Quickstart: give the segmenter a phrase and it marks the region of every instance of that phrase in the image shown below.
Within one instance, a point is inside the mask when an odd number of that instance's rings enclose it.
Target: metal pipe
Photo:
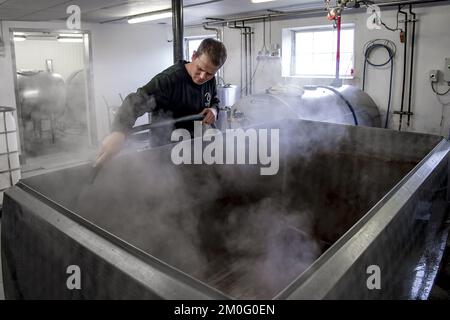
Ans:
[[[222,37],[223,37],[221,33],[221,30],[218,28],[209,27],[206,22],[205,24],[204,22],[203,27],[206,30],[208,30],[216,32],[216,36],[219,41],[222,41]]]
[[[404,62],[403,75],[402,86],[401,105],[400,112],[399,127],[399,131],[401,131],[402,125],[403,116],[404,108],[405,85],[406,80],[407,56],[407,47],[408,31],[407,33],[408,27],[408,13],[401,10],[401,6],[399,6],[398,12],[403,14],[405,15],[404,26],[405,26],[404,31]]]
[[[415,39],[415,32],[416,18],[416,14],[412,12],[412,5],[410,5],[409,8],[409,12],[412,16],[412,33],[411,37],[412,37],[411,41],[412,41],[411,46],[411,50],[410,71],[410,77],[409,88],[408,109],[408,113],[407,124],[408,128],[410,126],[411,110],[411,105],[412,89],[413,71],[414,59]]]
[[[379,7],[384,7],[402,5],[411,5],[424,4],[428,4],[436,2],[450,2],[449,0],[425,0],[413,0],[411,1],[399,1],[391,2],[377,3],[375,4]]]
[[[216,20],[218,21],[207,22],[208,25],[219,25],[231,23],[235,23],[247,21],[267,19],[273,17],[280,17],[300,15],[307,14],[313,14],[324,13],[324,8],[313,8],[315,9],[299,10],[289,12],[277,13],[273,13],[269,14],[252,16],[224,19]],[[192,25],[189,27],[197,27],[200,25]]]
[[[245,87],[245,94],[248,95],[248,87],[249,89],[248,82],[248,63],[247,59],[248,57],[247,36],[247,27],[244,26],[244,21],[242,21],[243,25],[241,26],[237,26],[235,21],[234,26],[230,26],[228,25],[229,28],[234,29],[240,29],[241,31],[241,45],[242,43],[242,36],[244,36],[244,56],[245,72],[244,71],[245,84],[243,88],[242,85],[241,83],[241,88],[242,91]],[[242,49],[241,51],[241,62],[242,60]],[[241,66],[241,73],[242,73],[242,64]],[[243,80],[242,79],[241,81],[242,84],[243,81]],[[241,74],[241,79],[243,78]]]
[[[252,64],[253,66],[252,59],[252,28],[250,27],[245,27],[245,31],[248,36],[247,41],[248,39],[248,50],[247,54],[248,58],[248,67],[249,71],[246,72],[249,74],[249,84],[248,82],[249,90],[249,94],[252,94],[253,89],[252,88],[253,84],[252,83],[253,79],[252,74],[253,69]]]
[[[242,21],[242,27],[244,30],[244,56],[245,74],[245,90],[247,96],[249,92],[248,88],[248,40],[247,29],[244,25],[244,21]]]
[[[340,69],[340,49],[341,29],[341,15],[340,13],[337,17],[337,42],[336,61],[336,68],[335,81],[337,85],[339,83],[340,75],[339,73]]]
[[[213,31],[217,34],[216,35],[217,40],[222,41],[223,41],[223,37],[222,30],[218,28],[208,27],[206,23],[202,25],[205,30]],[[217,77],[220,83],[221,80],[225,86],[225,82],[223,76],[223,67],[222,67],[218,70],[217,75]]]
[[[173,54],[174,64],[178,61],[183,59],[183,44],[184,40],[183,31],[183,0],[172,0],[172,13],[173,35]]]
[[[243,84],[243,48],[243,34],[241,30],[240,33],[240,92],[241,94],[244,87]]]
[[[307,9],[284,12],[276,12],[268,14],[239,17],[224,19],[220,19],[210,18],[218,21],[207,22],[207,25],[226,25],[229,23],[254,21],[266,19],[271,18],[279,18],[306,15],[322,14],[327,13],[324,11],[324,7],[319,7]],[[433,0],[429,1],[423,0],[417,0],[415,1],[407,1],[385,2],[375,4],[379,7],[385,7],[402,5],[406,5],[413,4],[411,5],[427,4],[443,2],[450,2],[450,0]],[[361,9],[355,8],[345,8],[345,10],[354,11],[361,11]],[[187,27],[201,27],[203,24],[196,24],[194,25],[190,25]]]

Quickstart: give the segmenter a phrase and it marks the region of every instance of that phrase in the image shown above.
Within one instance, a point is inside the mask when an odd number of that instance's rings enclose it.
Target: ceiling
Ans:
[[[127,23],[126,17],[133,15],[154,11],[167,9],[171,8],[171,0],[0,0],[0,20],[23,21],[46,21],[65,20],[69,15],[66,11],[69,5],[78,5],[81,10],[81,21],[92,23]],[[266,11],[270,9],[289,10],[299,10],[304,8],[319,7],[324,6],[324,0],[278,0],[261,3],[253,3],[249,0],[184,0],[184,21],[185,25],[202,22],[207,17],[217,17],[234,16],[245,13]],[[166,22],[170,23],[171,18],[146,23],[157,23]],[[396,0],[378,0],[377,2],[387,2]]]
[[[81,10],[81,18],[83,22],[97,23],[101,23],[113,20],[122,23],[126,21],[125,17],[143,13],[171,8],[171,0],[0,0],[0,20],[28,21],[41,21],[64,20],[70,15],[66,13],[67,7],[71,5],[78,5]],[[223,0],[219,1],[199,0],[184,0],[184,18],[185,24],[202,21],[205,17],[212,16],[217,16],[230,15],[247,12],[257,11],[300,4],[307,5],[322,5],[324,1],[310,0],[280,0],[256,4],[250,2],[252,0]],[[170,18],[162,21],[170,22]],[[161,22],[160,20],[152,23]]]

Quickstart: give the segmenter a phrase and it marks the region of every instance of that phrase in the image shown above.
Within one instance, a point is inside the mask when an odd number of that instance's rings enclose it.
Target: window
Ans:
[[[190,61],[192,57],[194,51],[196,51],[198,47],[203,40],[207,38],[212,38],[216,39],[218,38],[216,36],[208,35],[205,36],[204,36],[185,37],[185,60]]]
[[[329,26],[323,27],[288,29],[289,35],[284,31],[283,38],[288,37],[290,51],[290,55],[286,60],[285,56],[283,68],[288,70],[283,71],[283,76],[292,76],[314,78],[334,78],[336,71],[337,30]],[[353,76],[354,60],[354,25],[343,25],[341,31],[340,56],[340,68],[339,73],[341,78],[350,78]],[[287,41],[284,38],[283,44]]]

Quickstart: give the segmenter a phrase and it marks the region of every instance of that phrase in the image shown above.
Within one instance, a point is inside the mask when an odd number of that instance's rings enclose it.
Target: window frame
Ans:
[[[336,76],[333,74],[324,75],[322,74],[296,74],[297,67],[296,62],[296,52],[297,42],[296,37],[298,33],[326,32],[335,31],[334,27],[329,25],[322,25],[320,26],[314,26],[293,28],[289,28],[290,35],[289,36],[290,48],[289,71],[285,76],[295,78],[304,78],[331,79]],[[356,34],[355,29],[355,23],[347,23],[341,25],[341,30],[353,30],[353,36],[352,59],[352,64],[351,69],[355,70],[354,69],[355,65],[355,38]],[[340,75],[340,79],[354,79],[354,74],[348,75]]]
[[[190,61],[192,57],[193,56],[189,56],[189,41],[194,40],[203,40],[207,38],[212,38],[217,40],[217,36],[216,35],[209,34],[207,35],[184,36],[184,57],[186,61]],[[196,47],[195,50],[197,49]]]

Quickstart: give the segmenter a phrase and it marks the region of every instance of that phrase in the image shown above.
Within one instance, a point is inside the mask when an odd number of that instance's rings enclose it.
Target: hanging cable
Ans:
[[[439,96],[443,96],[449,93],[450,92],[450,88],[444,93],[440,93],[434,88],[433,83],[432,81],[431,83],[431,87],[434,93]]]
[[[396,52],[396,48],[395,43],[389,40],[383,39],[376,39],[366,43],[364,47],[364,58],[365,56],[363,71],[363,79],[362,90],[365,91],[365,81],[367,64],[368,64],[374,67],[382,67],[388,65],[390,62],[390,77],[388,98],[387,113],[386,112],[385,129],[388,125],[389,116],[391,105],[391,100],[393,80],[393,73],[394,69],[393,60],[395,56]],[[375,63],[370,60],[370,56],[374,49],[384,48],[388,53],[388,57],[387,61],[380,63]]]
[[[388,26],[382,21],[381,17],[379,17],[379,20],[380,22],[387,30],[395,32],[395,31],[399,31],[403,32],[403,29],[399,28],[399,16],[400,12],[398,10],[397,14],[396,23],[396,27],[394,28],[392,28]]]

